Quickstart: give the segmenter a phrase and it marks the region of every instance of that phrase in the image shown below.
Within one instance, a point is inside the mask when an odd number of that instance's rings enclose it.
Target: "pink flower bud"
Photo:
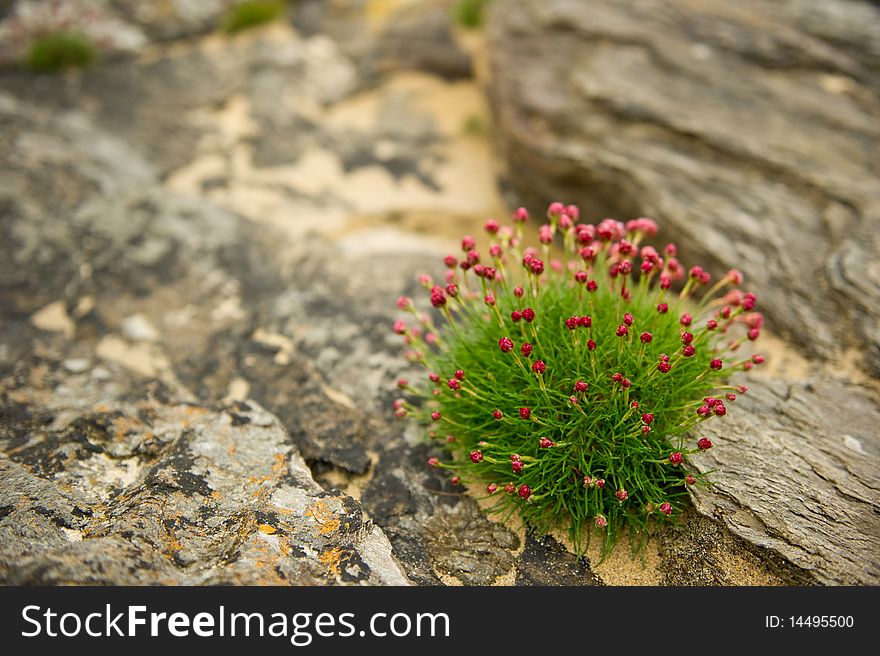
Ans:
[[[485,222],[484,227],[485,231],[490,234],[496,234],[498,231],[500,226],[499,226],[498,222],[493,219],[489,219]]]
[[[524,295],[524,288],[518,286],[514,288],[513,292],[515,297],[520,298]]]
[[[605,484],[605,480],[601,478],[595,480],[595,486],[600,489],[604,488]]]
[[[493,414],[493,418],[496,420],[501,420],[503,417],[503,413],[499,409],[495,409],[492,414]]]
[[[539,441],[539,446],[542,448],[548,448],[554,445],[553,444],[553,443],[549,438],[545,437],[541,437]]]
[[[532,493],[530,487],[524,484],[518,488],[518,493],[521,498],[525,500],[529,499]]]
[[[668,516],[672,514],[672,508],[671,504],[667,502],[660,503],[659,509],[662,513]]]
[[[587,391],[589,387],[587,383],[579,379],[574,385],[574,391],[582,393]]]
[[[627,312],[624,316],[623,322],[628,326],[632,326],[634,321],[634,318],[632,314],[628,313]]]
[[[724,416],[726,413],[726,407],[723,403],[719,402],[714,405],[713,409],[716,416]]]
[[[521,352],[523,356],[528,357],[530,356],[533,350],[532,344],[528,343],[524,343],[521,347]]]
[[[513,473],[521,473],[524,466],[520,460],[511,461],[511,469]]]
[[[514,494],[516,491],[516,486],[512,483],[507,483],[504,488],[506,493],[510,494]]]
[[[664,303],[659,303],[657,306],[657,310],[659,314],[664,314],[668,312],[668,304]]]
[[[696,479],[695,477],[691,475],[687,475],[685,478],[685,483],[689,485],[692,485],[696,483]]]
[[[462,238],[461,245],[463,251],[466,252],[471,251],[476,247],[476,241],[471,235],[467,235]]]
[[[482,462],[484,457],[481,451],[475,450],[470,452],[469,456],[471,461],[476,464]]]
[[[573,396],[570,396],[569,398],[569,402],[573,405],[579,405],[579,401],[577,397]]]
[[[683,344],[687,345],[692,343],[694,336],[692,333],[686,331],[681,334],[681,340]]]
[[[763,364],[765,361],[765,357],[760,354],[756,354],[752,356],[752,362],[757,365]]]
[[[565,206],[560,202],[552,202],[548,207],[547,213],[548,217],[560,216],[565,210]]]
[[[586,328],[590,328],[592,325],[592,319],[590,315],[584,315],[579,318],[579,326]]]
[[[531,323],[535,318],[535,312],[532,308],[528,307],[522,310],[522,317],[526,322]]]
[[[673,465],[678,465],[682,463],[683,457],[682,453],[678,452],[671,452],[668,458],[669,462]]]
[[[543,375],[546,371],[546,363],[542,360],[537,360],[533,363],[532,368],[533,372]]]
[[[544,224],[539,227],[539,239],[542,244],[548,244],[552,243],[553,239],[552,229],[550,225]]]
[[[688,313],[684,313],[680,318],[680,322],[682,326],[686,327],[690,326],[693,320],[692,316]]]
[[[495,299],[493,295],[489,294],[488,294],[484,297],[484,301],[486,305],[491,307],[495,305]]]
[[[712,441],[707,438],[703,437],[698,441],[697,445],[700,450],[707,450],[713,446]]]
[[[497,490],[498,488],[496,484],[492,483],[491,483],[487,485],[486,489],[489,494],[494,494]]]
[[[699,416],[704,417],[708,417],[711,413],[711,408],[706,405],[702,405],[696,411]]]
[[[645,424],[649,424],[653,423],[654,419],[654,415],[651,413],[643,413],[642,416],[642,420]]]
[[[618,337],[622,337],[627,335],[628,333],[628,327],[624,324],[620,324],[616,330],[616,334]]]
[[[579,284],[583,284],[587,282],[588,276],[585,271],[577,271],[574,276],[575,279]]]
[[[448,380],[447,385],[451,390],[457,390],[461,388],[461,384],[459,380],[453,378]]]
[[[602,529],[606,527],[608,522],[606,518],[602,515],[597,515],[595,518],[595,524],[598,528]]]
[[[619,489],[615,494],[615,495],[621,502],[627,500],[629,495],[628,496],[628,492],[624,489]]]
[[[501,337],[498,342],[500,348],[502,352],[510,352],[514,347],[514,342],[508,337]]]
[[[718,322],[714,319],[709,319],[706,324],[706,328],[709,330],[714,330],[718,327]]]
[[[458,261],[456,257],[452,255],[447,255],[443,260],[445,265],[450,269],[456,268]]]
[[[640,334],[640,338],[641,342],[645,343],[649,343],[652,341],[653,337],[651,333],[649,332],[643,332]]]
[[[591,484],[592,480],[590,476],[589,475],[585,475],[583,479],[583,483],[585,487],[589,487]]]
[[[529,419],[531,415],[531,411],[529,407],[521,407],[519,410],[519,414],[521,419]]]
[[[434,421],[439,421],[441,418],[441,414],[439,411],[435,411],[431,413],[431,419]]]
[[[682,355],[685,357],[692,357],[695,353],[695,349],[692,345],[688,344],[688,345],[684,346],[682,350]]]
[[[434,457],[432,457],[428,459],[427,464],[432,467],[438,467],[440,463],[438,458]]]
[[[515,222],[523,223],[527,221],[529,217],[529,213],[527,209],[523,207],[519,207],[514,211],[513,217]]]
[[[710,368],[714,370],[718,370],[722,369],[723,365],[723,364],[722,360],[718,358],[715,358],[711,360],[709,364]]]

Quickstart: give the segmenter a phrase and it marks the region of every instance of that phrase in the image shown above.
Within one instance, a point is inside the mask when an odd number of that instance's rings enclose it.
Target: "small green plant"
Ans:
[[[484,135],[486,131],[486,126],[481,116],[476,113],[470,113],[463,122],[461,130],[464,135],[476,137]]]
[[[25,62],[27,67],[34,72],[47,73],[53,73],[69,68],[86,67],[94,63],[98,57],[98,50],[94,43],[87,37],[79,32],[65,31],[59,31],[35,39],[30,45]]]
[[[286,3],[280,0],[247,0],[231,7],[223,19],[222,30],[228,34],[234,34],[254,27],[272,22],[281,17],[284,12]]]
[[[607,218],[596,225],[578,224],[579,208],[554,202],[548,209],[549,224],[540,225],[541,250],[520,247],[528,211],[517,209],[514,229],[488,220],[486,230],[493,240],[484,258],[470,235],[462,240],[463,257],[446,256],[446,282],[436,285],[426,274],[419,277],[433,306],[446,322],[440,327],[408,297],[398,298],[398,308],[415,316],[415,322],[396,321],[393,328],[408,344],[407,358],[429,371],[421,382],[397,381],[408,397],[394,401],[397,417],[411,416],[428,426],[428,436],[446,452],[446,457],[432,457],[427,464],[450,472],[452,485],[465,485],[487,498],[491,512],[517,513],[536,530],[567,529],[577,550],[583,552],[595,530],[604,532],[603,553],[607,553],[626,528],[636,548],[653,521],[674,518],[687,494],[687,486],[709,481],[684,469],[687,458],[712,447],[710,439],[693,434],[702,421],[721,416],[746,388],[729,384],[729,373],[763,363],[762,356],[736,357],[740,346],[759,337],[762,321],[753,294],[738,290],[743,276],[733,269],[712,285],[710,274],[698,266],[687,270],[677,261],[674,243],[660,251],[641,242],[658,231],[653,220],[642,218],[623,223]],[[560,236],[564,247],[558,259],[550,259],[554,242]]]
[[[485,8],[490,0],[457,0],[456,4],[452,7],[453,18],[456,23],[461,26],[468,29],[477,29],[483,25]]]

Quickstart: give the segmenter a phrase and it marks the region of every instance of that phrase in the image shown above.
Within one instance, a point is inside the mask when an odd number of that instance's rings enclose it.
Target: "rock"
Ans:
[[[565,0],[493,1],[488,16],[490,87],[501,150],[508,161],[510,181],[519,198],[535,207],[557,197],[581,204],[589,218],[652,216],[660,221],[664,235],[680,243],[683,261],[708,262],[716,275],[733,266],[742,269],[772,327],[813,356],[832,357],[844,349],[858,350],[860,364],[874,375],[880,375],[880,333],[873,318],[880,312],[880,269],[871,264],[880,231],[880,186],[876,153],[880,144],[876,42],[880,39],[880,8],[860,0],[830,5],[819,0],[802,0],[777,3],[708,1],[699,4],[653,0],[635,3]]]
[[[391,546],[381,529],[365,519],[357,502],[344,495],[329,494],[316,483],[279,422],[252,401],[211,408],[172,400],[161,387],[145,395],[134,393],[123,370],[117,368],[115,378],[96,389],[93,383],[49,366],[44,379],[46,388],[19,387],[20,379],[3,379],[3,413],[18,420],[4,426],[0,446],[9,459],[0,460],[0,579],[9,584],[371,584],[404,585],[409,582],[391,554]]]
[[[750,544],[775,552],[806,572],[816,582],[832,585],[876,585],[880,580],[880,556],[874,546],[880,538],[880,478],[876,465],[880,450],[880,435],[877,431],[880,414],[876,390],[829,379],[819,379],[806,382],[770,379],[753,381],[747,394],[739,398],[724,421],[710,421],[700,427],[716,446],[693,460],[701,472],[716,470],[711,476],[713,487],[691,489],[697,511],[718,518]]]
[[[125,318],[122,323],[121,330],[124,337],[130,341],[139,342],[156,342],[159,336],[157,331],[150,323],[148,319],[141,314],[135,314]]]
[[[293,24],[305,35],[326,34],[332,37],[358,65],[362,76],[368,78],[391,71],[418,70],[436,74],[448,79],[467,78],[472,76],[471,60],[454,39],[451,14],[452,0],[417,0],[404,3],[390,3],[379,5],[363,0],[346,0],[342,2],[328,3],[318,0],[301,0],[294,5]]]

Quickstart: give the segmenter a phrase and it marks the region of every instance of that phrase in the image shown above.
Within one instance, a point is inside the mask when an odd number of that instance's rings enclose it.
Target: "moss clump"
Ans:
[[[281,17],[285,9],[285,2],[278,0],[248,0],[230,8],[222,22],[222,30],[228,34],[235,34],[254,27],[272,22]]]
[[[69,31],[60,31],[37,38],[31,44],[24,64],[31,70],[40,73],[55,73],[65,69],[86,67],[94,63],[98,58],[98,50],[94,43],[87,37],[81,33]]]

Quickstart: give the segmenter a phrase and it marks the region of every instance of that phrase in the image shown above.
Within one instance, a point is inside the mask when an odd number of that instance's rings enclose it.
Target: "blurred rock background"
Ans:
[[[875,584],[879,581],[880,329],[880,164],[880,9],[869,1],[575,0],[298,0],[289,3],[204,0],[4,1],[0,7],[0,579],[7,583],[529,584]],[[415,429],[392,419],[395,379],[409,370],[390,328],[398,294],[417,295],[416,274],[434,270],[460,236],[524,203],[534,212],[556,198],[580,204],[587,218],[653,216],[681,247],[683,261],[746,272],[774,334],[767,337],[768,367],[711,436],[717,445],[699,465],[717,469],[713,491],[698,491],[681,525],[661,531],[634,561],[623,548],[604,561],[571,555],[561,537],[537,536],[485,516],[474,500],[423,466],[429,452]],[[91,65],[49,72],[62,52]],[[58,46],[58,32],[78,36]]]

